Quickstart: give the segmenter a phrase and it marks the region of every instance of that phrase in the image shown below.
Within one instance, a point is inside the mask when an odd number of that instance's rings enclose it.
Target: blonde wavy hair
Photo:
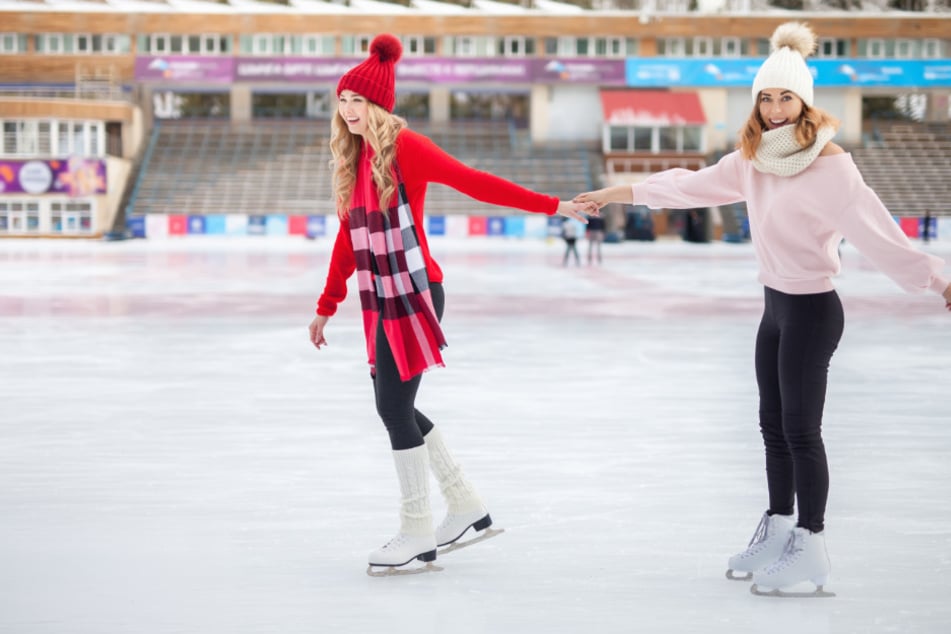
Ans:
[[[818,130],[825,127],[830,126],[837,130],[839,126],[839,120],[824,110],[803,103],[801,115],[795,124],[795,134],[797,142],[803,147],[809,147],[815,142]],[[740,134],[740,138],[736,146],[744,158],[752,160],[760,144],[763,132],[768,129],[759,112],[759,96],[749,117]]]
[[[363,142],[368,143],[375,153],[371,161],[372,178],[375,184],[382,209],[387,209],[397,187],[392,168],[396,153],[396,139],[400,130],[407,126],[406,120],[391,113],[371,102],[367,102],[368,107],[367,130],[363,136],[352,134],[338,110],[334,115],[331,124],[330,148],[332,157],[330,163],[334,196],[338,217],[344,219],[348,216],[352,194],[355,186],[358,162]]]

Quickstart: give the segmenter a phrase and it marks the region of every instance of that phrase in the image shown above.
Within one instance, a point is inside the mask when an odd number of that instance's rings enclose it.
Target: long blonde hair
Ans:
[[[809,147],[815,142],[818,129],[829,126],[838,129],[839,125],[839,120],[824,110],[803,103],[801,115],[795,124],[795,134],[797,142],[803,147]],[[744,158],[752,160],[755,155],[761,141],[762,135],[767,127],[760,114],[759,107],[759,98],[740,134],[740,138],[736,146]]]
[[[382,209],[387,209],[397,187],[397,183],[393,177],[392,168],[396,153],[396,139],[399,131],[408,125],[406,120],[391,113],[371,102],[367,102],[368,107],[367,130],[363,136],[352,134],[338,111],[334,114],[331,125],[331,135],[330,146],[332,157],[330,163],[334,195],[338,216],[342,219],[347,217],[356,180],[357,167],[363,142],[368,143],[375,153],[371,161],[372,175]]]

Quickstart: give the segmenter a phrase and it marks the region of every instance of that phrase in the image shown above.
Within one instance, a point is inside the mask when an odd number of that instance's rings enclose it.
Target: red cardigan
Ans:
[[[535,193],[500,177],[471,168],[448,154],[425,136],[405,128],[398,134],[396,158],[400,168],[430,282],[443,282],[442,270],[431,256],[425,231],[424,216],[425,197],[428,183],[433,182],[447,185],[472,198],[492,204],[552,215],[556,213],[559,201],[556,197]],[[338,305],[347,296],[347,281],[355,269],[355,265],[349,223],[342,221],[335,240],[325,288],[317,303],[317,314],[327,316],[335,314]]]

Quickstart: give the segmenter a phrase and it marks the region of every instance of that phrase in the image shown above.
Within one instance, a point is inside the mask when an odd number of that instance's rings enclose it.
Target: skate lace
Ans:
[[[402,545],[405,540],[404,534],[399,533],[382,547],[382,550],[387,550],[393,548],[398,548]]]
[[[779,559],[770,568],[771,571],[775,571],[780,570],[796,560],[799,554],[804,549],[803,542],[803,538],[794,530],[790,535],[784,547],[783,553]]]
[[[750,547],[765,540],[768,536],[769,517],[768,514],[764,513],[756,530],[748,545]]]

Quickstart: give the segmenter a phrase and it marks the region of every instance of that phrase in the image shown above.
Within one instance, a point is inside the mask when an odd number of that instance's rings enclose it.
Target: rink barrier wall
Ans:
[[[199,215],[163,215],[134,216],[127,219],[127,227],[132,237],[155,239],[194,236],[300,236],[310,238],[323,238],[336,236],[339,226],[337,215],[285,215],[281,214],[259,215],[233,214]],[[544,238],[561,235],[563,217],[538,214],[525,214],[516,216],[471,216],[465,215],[427,216],[425,230],[428,237],[495,237]]]
[[[315,239],[335,236],[339,227],[339,220],[336,215],[299,215],[267,214],[155,215],[128,217],[127,226],[131,237],[155,239],[195,236],[299,236]],[[426,232],[428,237],[478,237],[547,238],[561,236],[562,217],[527,213],[513,216],[486,216],[468,215],[430,216],[426,217]],[[924,234],[924,217],[894,217],[908,238],[921,238]],[[951,216],[930,217],[930,238],[935,239],[951,235]],[[583,235],[583,225],[578,223],[577,235]]]

